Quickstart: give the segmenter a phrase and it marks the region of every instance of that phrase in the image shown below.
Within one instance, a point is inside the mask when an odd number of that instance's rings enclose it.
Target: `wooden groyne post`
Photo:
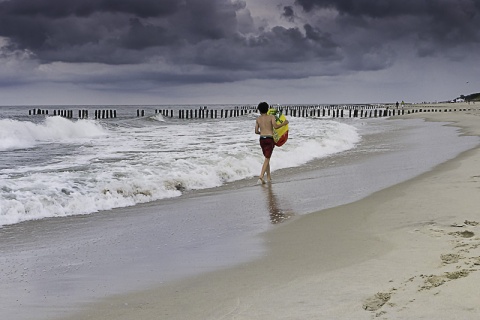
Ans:
[[[105,119],[116,118],[117,116],[117,111],[113,109],[108,109],[110,110],[95,110],[95,114],[94,115],[95,119]]]

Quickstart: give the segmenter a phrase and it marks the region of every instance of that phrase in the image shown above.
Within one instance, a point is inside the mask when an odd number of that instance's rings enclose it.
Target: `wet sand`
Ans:
[[[226,269],[207,273],[138,292],[113,296],[87,306],[79,313],[65,319],[374,319],[477,319],[480,311],[480,292],[477,287],[480,277],[480,149],[477,147],[414,178],[379,191],[358,201],[298,217],[263,234],[267,248],[261,258]],[[466,112],[415,114],[404,118],[423,117],[431,121],[451,122],[468,135],[480,135],[480,112],[476,109]]]

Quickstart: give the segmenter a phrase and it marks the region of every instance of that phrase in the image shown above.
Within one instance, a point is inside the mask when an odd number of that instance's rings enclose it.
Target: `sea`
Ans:
[[[261,234],[309,214],[321,214],[320,210],[358,200],[380,190],[422,174],[470,149],[479,146],[479,137],[465,135],[453,124],[395,117],[358,118],[322,116],[296,117],[289,115],[289,139],[283,146],[275,148],[271,162],[273,182],[264,186],[255,184],[264,159],[254,130],[257,113],[254,105],[100,106],[70,105],[66,106],[0,106],[0,297],[3,319],[54,319],[68,315],[88,304],[109,296],[153,288],[179,280],[258,259],[269,251]],[[218,118],[178,118],[178,110],[200,111],[245,110],[237,116]],[[95,110],[115,110],[116,118],[95,119]],[[73,118],[54,116],[54,110],[72,110]],[[81,120],[78,110],[87,110],[89,117]],[[48,114],[33,114],[32,109],[49,110]]]
[[[218,119],[178,119],[177,110],[199,110],[205,106],[142,107],[130,106],[107,107],[103,106],[90,107],[74,106],[49,108],[43,107],[0,107],[0,226],[44,218],[89,214],[104,210],[175,197],[194,190],[218,187],[225,184],[258,176],[263,160],[254,130],[255,117],[259,115],[251,110],[242,116]],[[317,118],[296,118],[291,125],[291,132],[288,144],[275,150],[275,160],[271,164],[272,171],[301,166],[311,161],[353,148],[362,139],[355,122],[349,123]],[[117,118],[101,119],[69,119],[51,114],[58,110],[88,110],[90,118],[94,117],[95,110],[116,110]],[[240,107],[229,105],[206,106],[210,110],[231,110]],[[33,109],[49,110],[49,115],[29,115]],[[156,111],[161,110],[175,110],[175,117],[164,116]],[[141,108],[143,116],[137,117],[137,111]]]

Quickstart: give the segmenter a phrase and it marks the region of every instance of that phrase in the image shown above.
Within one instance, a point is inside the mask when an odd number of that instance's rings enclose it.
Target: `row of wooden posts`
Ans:
[[[430,107],[426,107],[426,109],[420,108],[410,109],[406,110],[405,114],[422,113],[426,113],[445,112],[453,112],[462,111],[464,112],[473,110],[470,108],[458,108],[460,109],[452,108],[442,108],[440,109],[436,108],[430,109]]]
[[[94,119],[100,119],[117,118],[117,111],[112,109],[106,110],[94,110]],[[70,119],[74,118],[74,114],[73,110],[53,110],[52,115],[55,116],[59,116]],[[45,109],[29,109],[29,115],[49,115],[49,110]],[[80,109],[82,110],[78,110],[78,119],[89,119],[89,110],[85,109]]]
[[[235,117],[242,116],[253,111],[253,109],[238,108],[238,109],[223,110],[203,109],[178,110],[178,118],[182,119],[195,118],[218,118],[218,114],[221,117]],[[54,110],[51,112],[47,109],[29,109],[29,115],[47,115],[51,114],[54,116],[59,116],[71,119],[74,117],[74,110]],[[117,118],[117,110],[111,109],[105,110],[94,110],[94,119],[102,119]],[[174,109],[155,110],[155,114],[160,114],[166,117],[174,117]],[[83,109],[78,111],[78,119],[89,119],[89,110]],[[145,110],[137,109],[136,113],[137,117],[145,117]]]
[[[221,109],[222,110],[212,109],[191,109],[187,110],[179,110],[178,118],[183,119],[201,119],[210,118],[214,119],[219,118],[237,117],[252,113],[255,109],[231,109],[227,110]],[[165,110],[160,110],[160,113],[165,116],[166,114]],[[171,113],[170,117],[173,117],[173,114]]]
[[[456,112],[457,109],[428,107],[422,108],[403,108],[397,109],[367,105],[365,106],[283,106],[278,108],[281,112],[287,116],[296,117],[323,117],[342,118],[346,117],[351,118],[365,118],[388,117],[423,112]],[[238,107],[233,109],[209,109],[205,108],[178,110],[176,112],[172,109],[155,110],[155,114],[160,114],[165,117],[174,118],[176,114],[179,119],[205,119],[209,118],[213,119],[220,118],[237,117],[242,116],[256,112],[256,107]],[[110,109],[104,110],[94,110],[94,119],[108,119],[117,117],[117,110]],[[53,110],[52,115],[73,119],[74,115],[73,110]],[[28,115],[49,115],[49,110],[43,109],[30,109]],[[78,119],[89,119],[89,110],[82,109],[78,111]],[[137,117],[145,117],[145,110],[137,109],[136,112]],[[458,109],[460,111],[466,111],[471,109]]]
[[[319,108],[294,106],[292,107],[282,107],[278,108],[287,116],[298,117],[345,117],[345,110],[348,110],[348,117],[378,117],[395,115],[395,111],[390,111],[379,109],[375,109],[369,106],[362,108],[330,107]],[[213,119],[222,118],[229,118],[243,116],[254,112],[257,108],[251,107],[249,108],[221,109],[222,110],[205,108],[199,109],[192,109],[178,110],[177,114],[179,119],[204,119],[209,118]],[[94,119],[108,119],[117,117],[117,110],[110,109],[106,110],[94,110]],[[72,119],[74,114],[73,110],[53,110],[53,115]],[[155,114],[160,114],[165,117],[174,118],[174,109],[164,109],[162,110],[155,110]],[[29,115],[49,115],[49,110],[43,109],[33,109],[29,111]],[[89,110],[78,110],[78,119],[89,119]],[[136,112],[137,117],[145,117],[145,110],[137,109]],[[397,116],[403,110],[397,110]]]

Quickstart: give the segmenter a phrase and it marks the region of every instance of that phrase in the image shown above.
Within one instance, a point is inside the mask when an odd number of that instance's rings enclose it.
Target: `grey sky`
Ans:
[[[0,104],[113,104],[254,103],[265,100],[275,103],[348,103],[404,101],[414,102],[444,100],[480,91],[480,0],[246,0],[0,0]]]

